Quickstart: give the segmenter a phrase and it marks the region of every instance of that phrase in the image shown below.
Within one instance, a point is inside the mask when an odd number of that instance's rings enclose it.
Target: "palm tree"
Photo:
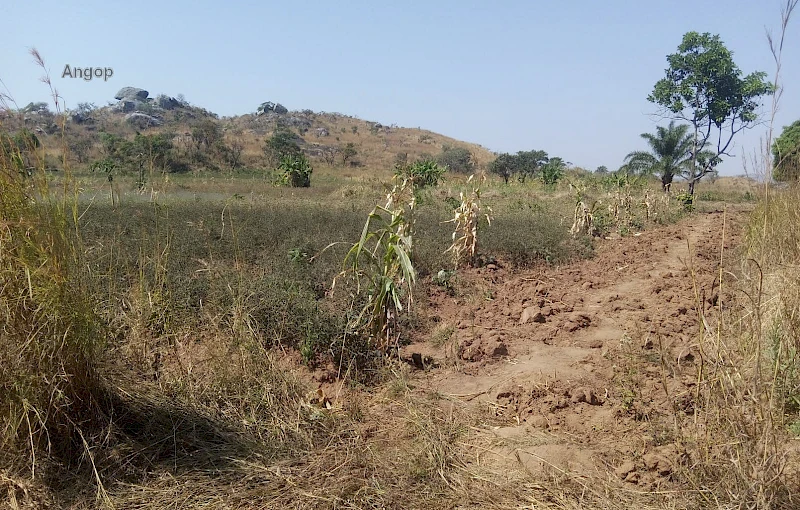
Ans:
[[[658,125],[656,134],[644,133],[640,136],[646,140],[650,148],[650,152],[644,151],[634,151],[627,155],[625,159],[626,166],[629,170],[642,174],[655,174],[660,178],[664,191],[668,190],[674,177],[681,174],[692,161],[693,136],[688,133],[689,125],[676,125],[673,120],[667,128]]]

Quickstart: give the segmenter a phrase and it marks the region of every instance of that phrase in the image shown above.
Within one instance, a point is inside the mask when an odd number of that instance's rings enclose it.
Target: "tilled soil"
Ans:
[[[437,325],[434,333],[403,349],[403,356],[415,362],[422,385],[445,396],[479,407],[497,420],[491,432],[499,438],[501,446],[493,450],[498,459],[517,461],[534,474],[553,469],[591,476],[615,476],[626,482],[652,488],[668,478],[683,453],[670,436],[670,421],[676,413],[692,413],[698,360],[697,343],[704,328],[714,329],[719,310],[728,301],[728,292],[719,293],[720,266],[737,244],[737,212],[698,213],[677,224],[628,237],[600,241],[594,258],[563,266],[518,272],[495,264],[466,273],[463,287],[474,290],[456,297],[441,289],[430,295],[429,311]]]

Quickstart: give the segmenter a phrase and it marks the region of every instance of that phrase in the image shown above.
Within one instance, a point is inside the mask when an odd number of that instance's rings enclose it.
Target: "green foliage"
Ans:
[[[501,177],[504,181],[507,184],[516,171],[516,161],[515,157],[507,153],[504,153],[497,156],[489,165],[489,172]]]
[[[191,128],[191,134],[192,138],[198,150],[204,148],[208,150],[216,143],[222,139],[222,133],[218,124],[214,119],[203,119]]]
[[[342,159],[342,164],[346,165],[348,161],[352,160],[353,158],[357,156],[358,152],[356,148],[354,143],[349,142],[343,146],[340,151]]]
[[[132,141],[109,133],[101,133],[100,137],[102,152],[104,156],[101,161],[92,165],[92,170],[102,170],[110,174],[107,169],[113,166],[113,170],[137,172],[140,184],[144,182],[144,170],[164,172],[180,169],[179,159],[174,150],[171,133],[161,133],[144,135],[138,132]],[[102,168],[97,167],[102,163]]]
[[[677,119],[689,122],[697,135],[697,143],[692,146],[693,164],[688,174],[690,194],[694,194],[694,184],[713,170],[730,146],[736,134],[756,121],[760,97],[774,93],[774,85],[764,81],[767,73],[755,72],[743,77],[741,71],[732,59],[732,55],[717,35],[706,33],[689,32],[684,35],[676,53],[667,56],[668,66],[665,77],[657,82],[648,100],[660,106]],[[701,158],[700,154],[711,140],[718,140],[711,156]]]
[[[287,128],[279,127],[266,142],[263,151],[268,160],[271,165],[276,165],[288,157],[295,157],[301,155],[301,150],[298,142],[300,137]]]
[[[475,169],[475,165],[472,154],[469,150],[463,147],[444,145],[440,154],[436,158],[436,163],[452,172],[466,174],[471,174]]]
[[[362,280],[366,280],[366,298],[360,312],[350,323],[351,332],[362,334],[384,351],[399,340],[399,323],[400,313],[407,312],[413,301],[413,286],[416,280],[416,271],[411,262],[413,242],[414,210],[413,182],[395,175],[394,184],[385,207],[376,206],[369,215],[359,239],[348,252],[344,260],[345,270],[342,274],[351,274],[357,282],[357,294],[362,294]]]
[[[294,187],[310,187],[310,179],[313,169],[305,155],[300,154],[296,155],[288,155],[283,158],[278,166],[277,170],[281,177],[282,184]]]
[[[566,167],[566,163],[559,157],[549,158],[549,161],[541,167],[541,181],[548,187],[553,187],[564,175],[564,171]]]
[[[683,208],[687,211],[692,211],[694,207],[693,205],[694,201],[694,196],[687,191],[682,191],[675,195],[675,199],[682,204]]]
[[[776,138],[772,145],[773,167],[773,178],[778,182],[797,181],[800,177],[800,119],[788,126],[784,127],[780,136]]]
[[[438,185],[447,169],[433,160],[427,159],[408,164],[400,165],[395,168],[395,175],[403,179],[407,179],[413,182],[416,189],[423,189],[429,187],[434,187]]]
[[[598,166],[595,171],[596,174],[603,175],[608,174],[608,169],[606,166],[602,165],[600,166]]]
[[[500,154],[489,166],[489,171],[503,178],[504,182],[508,183],[511,178],[515,176],[520,182],[524,182],[529,177],[535,177],[549,160],[546,151],[533,150],[531,151],[521,151],[513,155],[506,153]]]
[[[548,155],[545,151],[537,150],[521,151],[515,155],[516,163],[515,168],[518,180],[523,183],[527,178],[534,178],[543,168],[549,161]]]
[[[109,157],[103,159],[95,162],[89,168],[94,172],[101,172],[106,174],[108,182],[113,182],[114,173],[117,168],[115,160]]]
[[[655,174],[661,180],[662,186],[665,190],[669,187],[675,176],[691,167],[694,136],[688,132],[691,126],[684,124],[676,126],[673,120],[667,127],[658,126],[656,134],[644,133],[640,135],[650,146],[650,152],[640,151],[635,151],[628,154],[625,159],[626,164],[629,171],[639,175],[648,175]]]

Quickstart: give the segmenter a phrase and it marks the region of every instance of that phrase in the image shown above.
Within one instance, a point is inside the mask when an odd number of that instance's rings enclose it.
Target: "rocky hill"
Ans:
[[[107,106],[97,107],[93,104],[83,104],[66,114],[66,138],[72,150],[76,163],[85,167],[104,155],[101,134],[106,133],[125,140],[132,140],[138,135],[161,135],[179,150],[189,153],[196,149],[207,149],[210,157],[192,158],[189,163],[178,167],[183,170],[201,170],[262,169],[268,167],[263,151],[265,141],[276,129],[285,128],[294,132],[302,149],[317,168],[344,169],[348,172],[388,173],[399,162],[439,156],[444,150],[458,148],[468,150],[477,168],[485,167],[494,157],[488,149],[419,128],[407,128],[370,121],[339,113],[290,110],[279,103],[268,101],[254,106],[254,113],[222,118],[206,109],[189,103],[182,98],[165,95],[152,96],[146,89],[124,86]],[[20,122],[55,153],[60,122],[44,103],[32,103],[21,110],[22,116],[13,120],[9,117],[3,122],[7,125]]]

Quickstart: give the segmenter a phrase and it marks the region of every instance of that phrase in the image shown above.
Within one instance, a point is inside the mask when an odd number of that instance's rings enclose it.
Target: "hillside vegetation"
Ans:
[[[57,159],[63,134],[70,148],[70,157],[76,171],[89,170],[91,164],[110,155],[108,135],[132,142],[137,135],[155,139],[170,150],[170,154],[157,162],[158,170],[173,173],[195,172],[269,171],[273,167],[263,151],[267,140],[276,130],[287,129],[296,137],[296,141],[315,168],[342,176],[387,177],[396,164],[440,157],[449,149],[461,149],[472,163],[471,170],[485,169],[495,157],[489,150],[479,145],[460,141],[427,130],[386,125],[338,113],[314,112],[310,110],[290,111],[278,104],[251,114],[221,118],[215,114],[185,101],[163,96],[150,99],[148,91],[126,87],[116,96],[124,98],[103,108],[84,103],[66,114],[64,132],[57,128],[59,121],[45,103],[32,103],[21,109],[22,116],[6,116],[5,125],[13,131],[28,130],[49,153],[48,166],[56,170],[64,165]],[[139,91],[139,96],[125,97],[131,91]],[[451,168],[457,172],[466,172],[461,168]],[[143,145],[138,152],[147,152]]]

